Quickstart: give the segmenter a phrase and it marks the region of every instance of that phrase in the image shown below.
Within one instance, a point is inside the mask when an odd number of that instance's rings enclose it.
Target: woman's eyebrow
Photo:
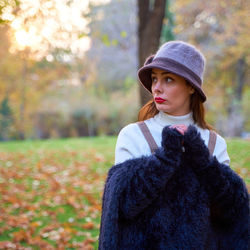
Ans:
[[[162,75],[171,74],[171,72],[166,72],[168,71],[160,73]],[[152,72],[151,74],[157,75],[157,73],[153,71]]]

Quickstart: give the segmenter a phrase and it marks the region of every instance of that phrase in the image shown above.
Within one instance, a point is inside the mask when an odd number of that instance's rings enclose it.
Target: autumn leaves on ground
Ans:
[[[113,164],[114,154],[115,137],[101,137],[97,138],[88,138],[17,142],[0,143],[0,249],[97,249],[101,209],[101,198],[103,186],[108,169]],[[250,141],[236,140],[229,140],[228,148],[234,170],[242,176],[249,186],[250,182],[250,155],[246,152],[250,152]]]
[[[84,139],[52,140],[37,142],[4,143],[0,145],[0,249],[92,249],[97,248],[97,242],[99,229],[101,205],[101,195],[106,173],[113,161],[114,138],[100,138],[96,139]]]

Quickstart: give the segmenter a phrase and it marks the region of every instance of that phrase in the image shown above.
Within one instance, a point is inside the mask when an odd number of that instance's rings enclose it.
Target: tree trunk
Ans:
[[[233,96],[229,106],[228,113],[227,132],[227,136],[241,136],[243,129],[244,121],[242,111],[242,98],[243,88],[246,83],[246,67],[247,67],[245,58],[243,57],[237,61],[236,68],[236,77],[235,81],[236,85],[235,87]]]
[[[137,0],[138,6],[138,15],[139,19],[138,32],[138,49],[139,67],[143,66],[146,58],[157,51],[160,43],[161,32],[162,30],[163,21],[165,14],[166,0]],[[142,106],[151,98],[151,94],[143,88],[140,83],[140,102]]]

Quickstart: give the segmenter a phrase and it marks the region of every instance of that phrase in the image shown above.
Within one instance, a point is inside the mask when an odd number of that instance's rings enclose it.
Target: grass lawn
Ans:
[[[97,249],[101,207],[101,198],[103,186],[107,172],[114,160],[115,137],[99,137],[97,138],[78,138],[37,141],[23,141],[0,143],[0,249]],[[250,142],[238,139],[229,139],[228,144],[228,151],[231,158],[231,165],[235,171],[243,177],[250,188]]]

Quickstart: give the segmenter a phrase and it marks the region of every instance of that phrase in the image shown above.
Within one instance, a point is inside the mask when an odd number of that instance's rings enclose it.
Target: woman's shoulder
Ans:
[[[144,136],[143,138],[142,133],[138,125],[138,123],[134,122],[136,123],[131,123],[122,128],[118,135],[115,152],[115,164],[123,162],[126,160],[142,156],[142,148],[143,148],[145,152],[145,147],[142,146],[145,145]]]
[[[121,129],[118,135],[118,137],[120,136],[124,136],[124,135],[128,136],[134,134],[134,133],[138,133],[139,128],[138,123],[139,122],[133,122],[135,123],[131,123],[127,125]]]
[[[140,139],[143,134],[142,131],[143,128],[140,126],[140,123],[144,123],[151,133],[152,133],[153,137],[158,137],[158,133],[161,133],[162,127],[159,126],[154,120],[154,118],[149,118],[149,119],[142,121],[131,123],[127,125],[121,129],[118,135],[118,139],[120,137],[126,137],[131,138],[134,140],[135,140],[139,137]]]
[[[207,144],[211,135],[212,136],[213,132],[216,136],[216,144],[218,144],[220,146],[226,146],[226,141],[220,134],[219,135],[216,131],[207,129],[200,128],[200,127],[196,125],[196,127],[200,133],[202,138],[204,139]]]
[[[138,125],[138,122],[133,122],[135,123],[131,123],[122,128],[119,133],[117,139],[117,143],[118,145],[128,146],[138,147],[141,142],[143,135],[141,130]]]
[[[230,163],[230,158],[227,151],[227,145],[226,141],[222,136],[217,133],[216,134],[216,142],[214,150],[214,154],[220,162],[229,165]]]
[[[219,134],[215,131],[211,130],[216,134],[216,143],[221,146],[226,146],[227,144],[225,139]]]
[[[216,135],[213,155],[216,156],[219,161],[219,162],[224,163],[228,165],[230,163],[230,159],[227,150],[227,145],[226,141],[220,134],[213,130],[203,129],[203,136],[204,134],[206,138],[205,141],[208,146],[208,144],[210,139],[212,139],[212,133],[214,133]]]

